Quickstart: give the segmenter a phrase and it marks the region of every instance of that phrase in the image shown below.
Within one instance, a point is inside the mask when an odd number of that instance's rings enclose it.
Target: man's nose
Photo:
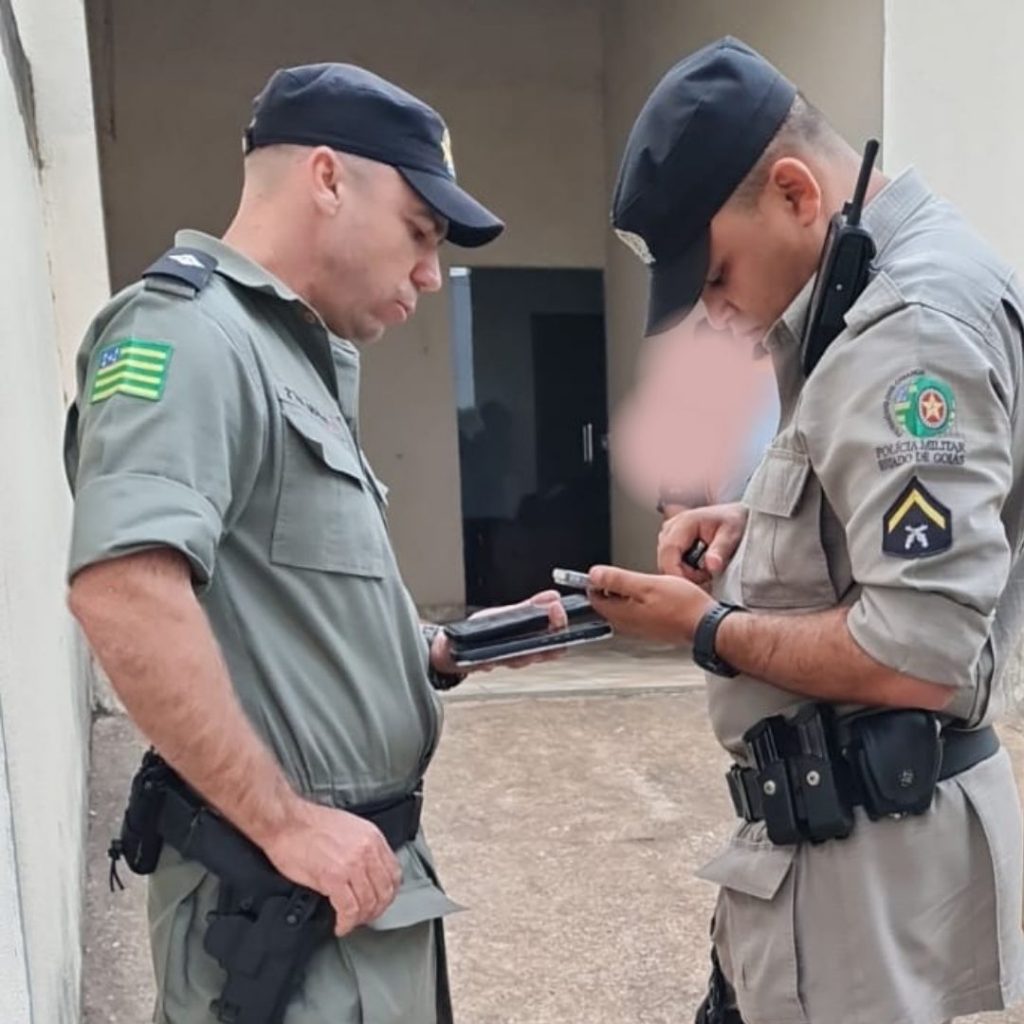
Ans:
[[[435,292],[441,289],[442,280],[439,256],[435,251],[418,262],[413,270],[412,281],[420,292]]]
[[[719,296],[704,294],[702,298],[707,320],[711,327],[716,330],[724,331],[729,329],[730,322],[735,314],[735,309],[728,301]]]

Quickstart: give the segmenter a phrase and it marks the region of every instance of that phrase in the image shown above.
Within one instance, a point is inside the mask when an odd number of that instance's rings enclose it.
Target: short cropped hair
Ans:
[[[749,207],[756,204],[767,183],[772,166],[780,159],[787,156],[832,155],[849,151],[848,145],[819,110],[798,92],[783,122],[755,164],[731,196],[729,202]]]

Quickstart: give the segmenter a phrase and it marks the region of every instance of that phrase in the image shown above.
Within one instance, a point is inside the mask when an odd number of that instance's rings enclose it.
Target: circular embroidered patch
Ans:
[[[954,423],[956,402],[952,387],[942,379],[932,375],[918,372],[900,379],[891,389],[888,398],[889,421],[897,425],[900,431],[917,438],[929,438],[945,434]]]

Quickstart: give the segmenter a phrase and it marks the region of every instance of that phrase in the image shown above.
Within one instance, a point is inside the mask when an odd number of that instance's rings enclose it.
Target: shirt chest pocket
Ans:
[[[304,409],[282,401],[283,425],[281,483],[271,545],[271,559],[274,563],[301,568],[382,579],[385,573],[386,533],[383,518],[372,489],[364,475],[354,444]]]
[[[740,577],[744,605],[753,608],[810,608],[833,606],[837,600],[821,538],[822,495],[819,482],[812,474],[808,457],[801,452],[773,447],[768,449],[743,498],[749,512]]]

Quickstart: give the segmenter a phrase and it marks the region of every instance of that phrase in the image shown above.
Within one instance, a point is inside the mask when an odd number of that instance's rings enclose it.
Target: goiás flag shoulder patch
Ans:
[[[103,346],[99,351],[90,393],[90,404],[102,402],[116,394],[157,402],[162,397],[166,382],[173,346],[167,343],[131,338],[123,338]]]

